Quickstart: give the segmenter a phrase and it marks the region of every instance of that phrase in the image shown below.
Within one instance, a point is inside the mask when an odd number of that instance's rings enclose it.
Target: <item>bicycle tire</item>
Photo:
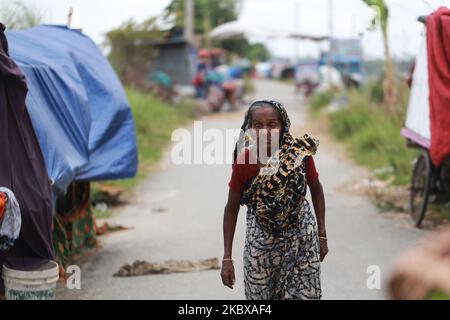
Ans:
[[[430,157],[428,151],[425,150],[417,158],[414,166],[412,179],[411,183],[410,200],[410,213],[416,228],[420,228],[422,222],[425,216],[428,204],[431,183],[432,175],[432,165]],[[421,198],[417,197],[421,196]]]

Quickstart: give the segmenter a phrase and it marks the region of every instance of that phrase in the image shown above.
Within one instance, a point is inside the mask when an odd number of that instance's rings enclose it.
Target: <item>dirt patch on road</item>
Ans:
[[[178,273],[193,272],[211,270],[220,269],[220,264],[218,258],[213,258],[209,259],[196,261],[178,260],[169,260],[163,263],[152,263],[145,261],[141,261],[137,260],[131,265],[127,264],[121,267],[119,271],[114,274],[114,277],[126,277],[147,275],[154,274],[163,274]]]

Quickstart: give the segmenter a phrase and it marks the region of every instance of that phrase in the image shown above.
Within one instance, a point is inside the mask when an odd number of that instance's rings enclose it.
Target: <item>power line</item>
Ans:
[[[391,1],[388,2],[388,4],[392,4],[406,11],[412,15],[414,15],[416,17],[420,16],[422,14],[414,12],[410,7],[404,6],[404,5],[391,0]]]
[[[422,2],[426,4],[432,11],[436,11],[435,10],[430,4],[427,0],[422,0]]]

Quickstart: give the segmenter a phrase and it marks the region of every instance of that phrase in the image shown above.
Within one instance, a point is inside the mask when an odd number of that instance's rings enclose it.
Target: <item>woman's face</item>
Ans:
[[[280,132],[282,128],[282,123],[280,119],[280,115],[276,109],[270,106],[264,106],[254,110],[252,114],[251,125],[251,129],[254,129],[256,134],[258,146],[259,144],[260,137],[266,136],[267,146],[267,150],[268,154],[272,154],[272,146],[278,146],[279,136],[280,138]]]

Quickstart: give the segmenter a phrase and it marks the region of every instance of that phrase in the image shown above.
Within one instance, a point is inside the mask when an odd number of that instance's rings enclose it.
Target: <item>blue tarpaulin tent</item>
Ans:
[[[10,49],[10,54],[26,75],[29,92],[25,101],[45,159],[49,176],[54,181],[53,190],[58,193],[64,193],[71,181],[100,180],[120,179],[135,176],[137,169],[137,149],[133,117],[123,87],[109,63],[91,39],[79,32],[62,26],[44,25],[22,31],[10,31],[6,33]]]

